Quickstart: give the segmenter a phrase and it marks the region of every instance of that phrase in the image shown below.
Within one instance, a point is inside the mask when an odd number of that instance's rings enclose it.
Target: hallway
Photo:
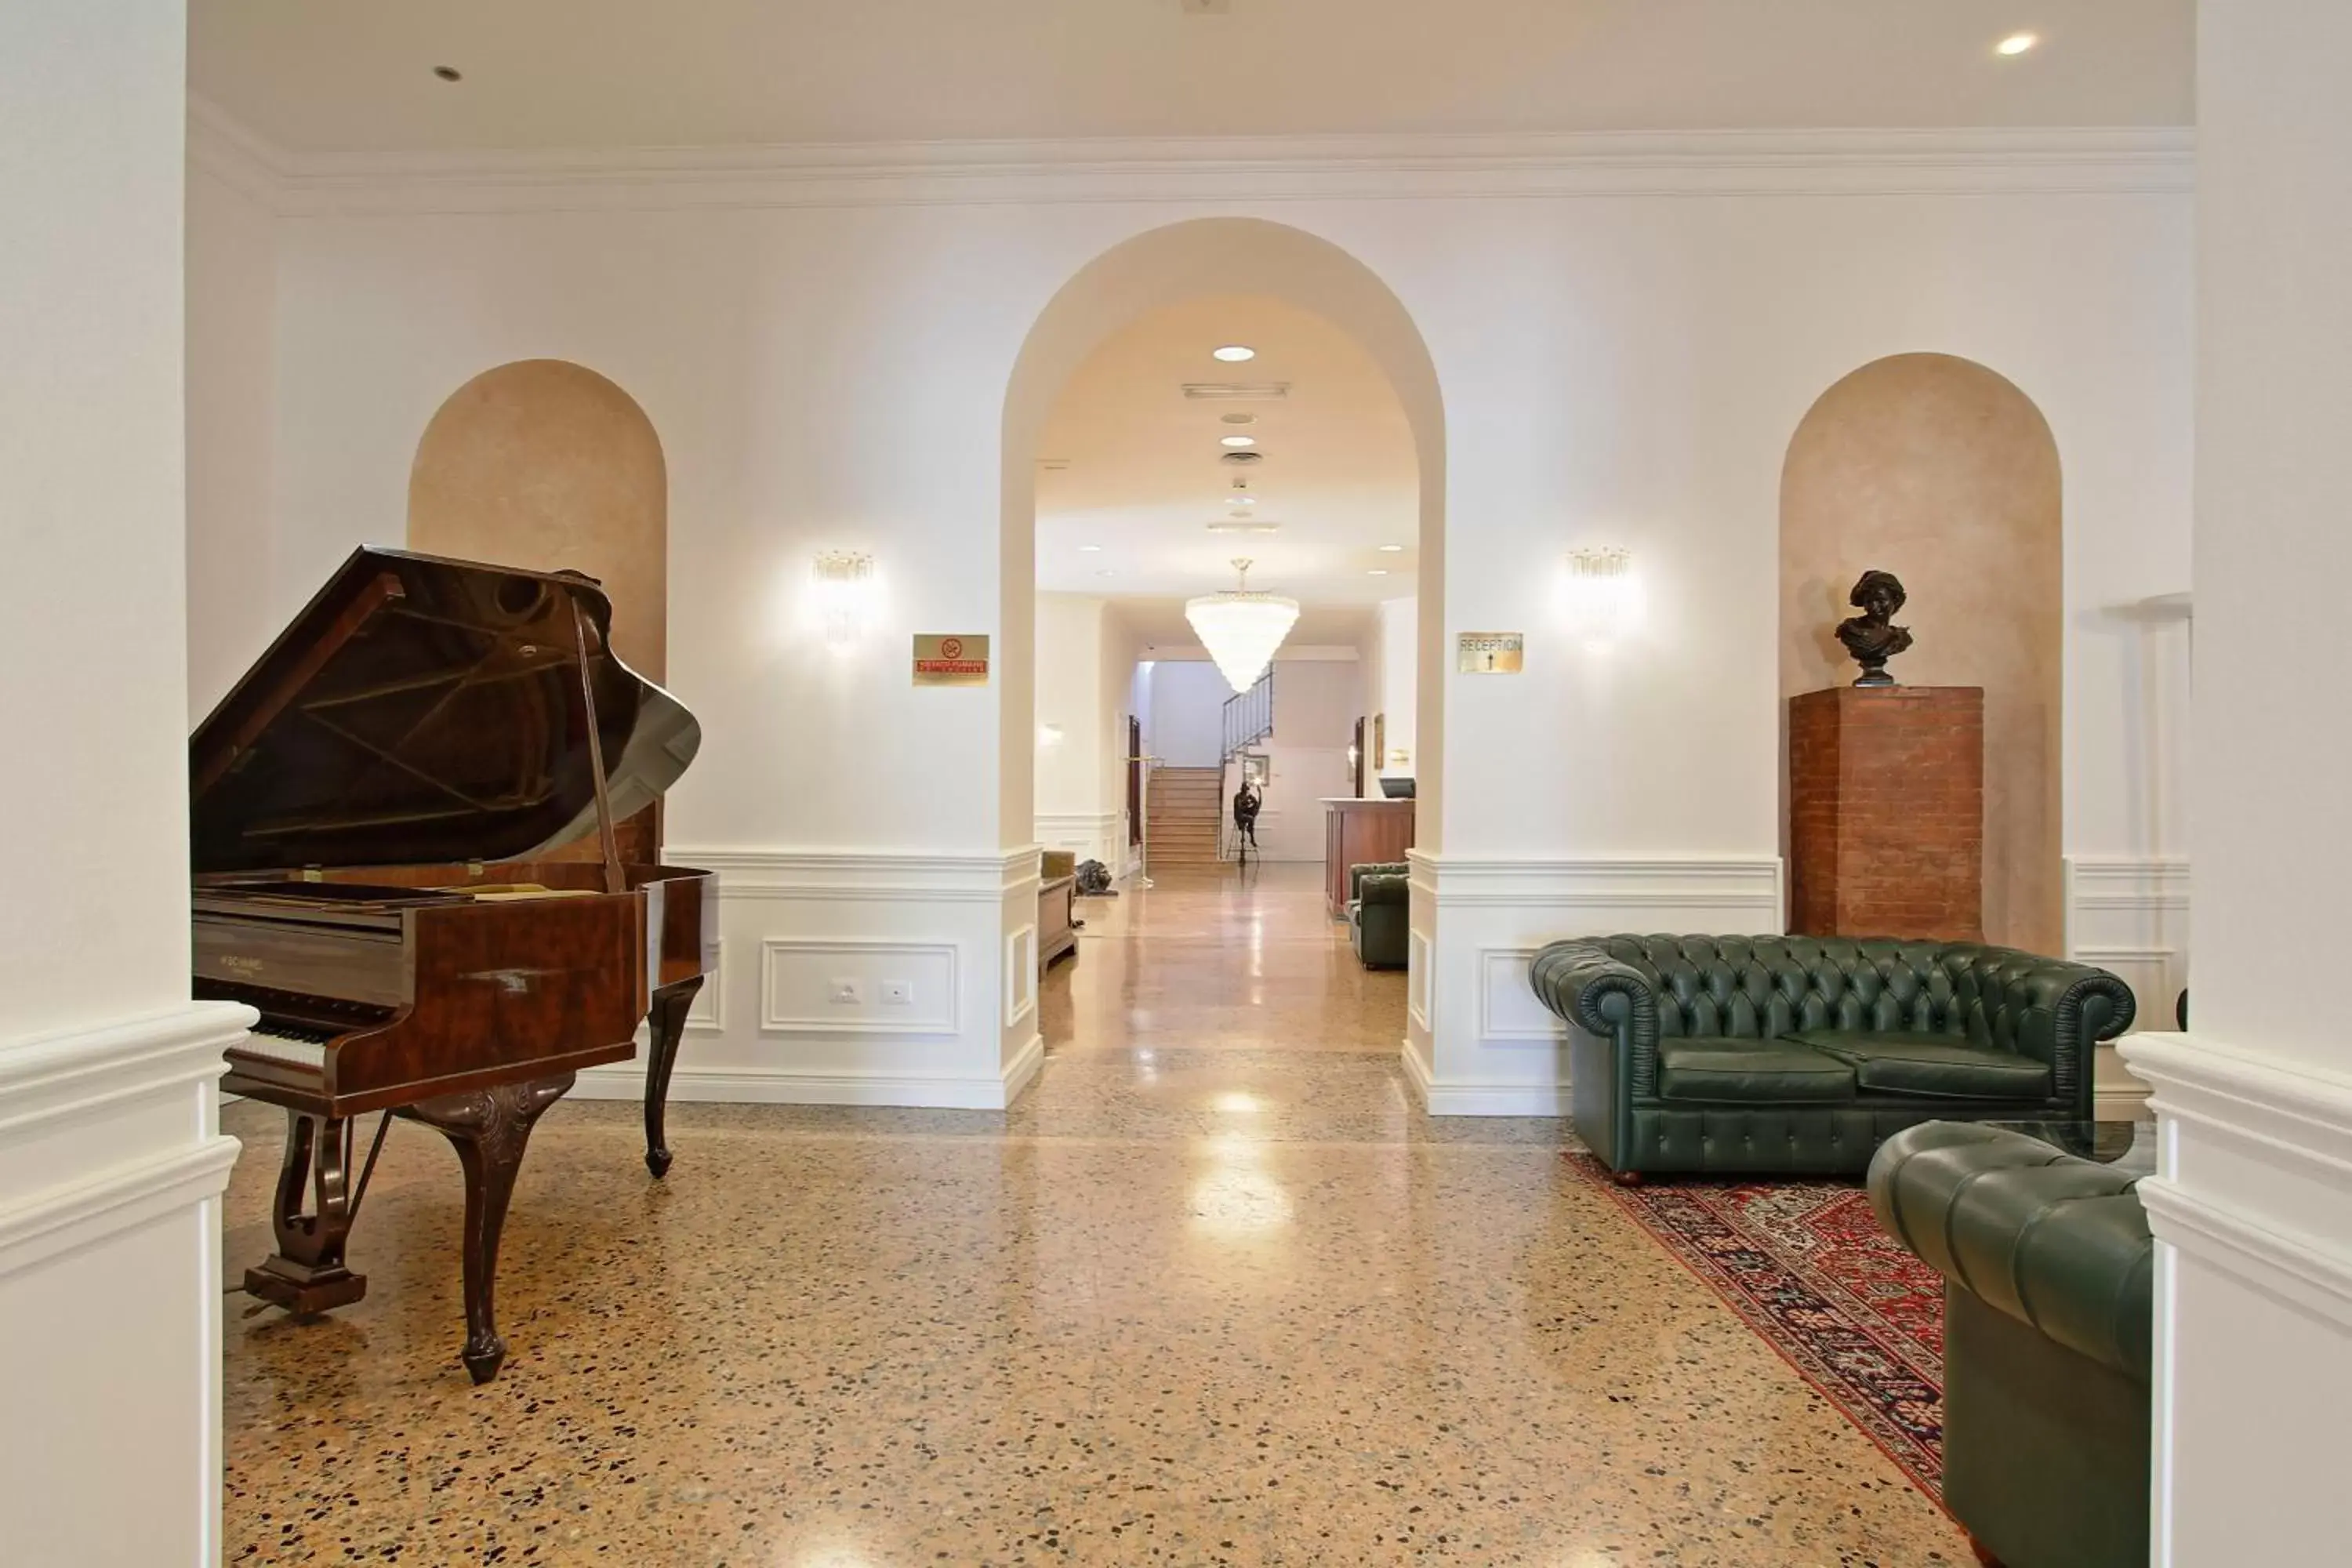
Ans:
[[[458,1182],[437,1135],[395,1124],[352,1249],[371,1294],[330,1320],[299,1323],[228,1303],[226,1560],[866,1568],[922,1563],[1528,1563],[1560,1568],[1958,1563],[1968,1555],[1952,1526],[1852,1426],[1560,1158],[1559,1124],[1423,1117],[1397,1063],[1403,977],[1361,971],[1323,911],[1314,867],[1174,873],[1150,891],[1083,901],[1080,950],[1045,983],[1047,1067],[1011,1113],[688,1105],[674,1108],[667,1183],[646,1179],[634,1105],[566,1100],[535,1135],[506,1236],[499,1308],[513,1354],[497,1383],[472,1389],[457,1365]],[[278,1113],[240,1103],[223,1119],[247,1144],[227,1200],[227,1279],[265,1254]]]

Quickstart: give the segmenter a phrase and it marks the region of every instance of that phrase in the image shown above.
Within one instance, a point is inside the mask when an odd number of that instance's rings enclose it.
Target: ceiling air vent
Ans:
[[[1213,534],[1271,534],[1279,531],[1281,524],[1277,521],[1268,520],[1243,519],[1213,521],[1206,525],[1206,530]]]
[[[1286,399],[1292,384],[1285,381],[1262,383],[1181,383],[1181,394],[1187,400],[1266,401]]]

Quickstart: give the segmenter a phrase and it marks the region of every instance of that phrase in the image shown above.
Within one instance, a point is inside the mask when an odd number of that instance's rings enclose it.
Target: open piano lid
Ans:
[[[614,822],[648,805],[682,774],[699,747],[699,727],[687,709],[609,652],[610,602],[592,580],[364,547],[355,552],[195,731],[191,743],[192,868],[196,874],[528,858],[596,830],[596,798],[582,695],[572,604],[577,601]]]

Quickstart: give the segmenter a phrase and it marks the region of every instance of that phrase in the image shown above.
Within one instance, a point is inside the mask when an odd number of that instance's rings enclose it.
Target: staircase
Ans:
[[[1220,797],[1220,767],[1184,768],[1161,766],[1150,773],[1148,806],[1150,869],[1217,864],[1223,806]]]

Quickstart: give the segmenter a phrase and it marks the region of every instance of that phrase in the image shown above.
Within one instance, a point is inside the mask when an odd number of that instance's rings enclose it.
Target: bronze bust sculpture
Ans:
[[[1898,684],[1885,669],[1887,659],[1910,648],[1914,641],[1909,629],[1891,624],[1891,617],[1906,604],[1906,595],[1899,580],[1890,572],[1874,569],[1864,572],[1849,595],[1849,603],[1864,613],[1841,622],[1835,630],[1837,637],[1864,671],[1853,684],[1861,688],[1887,687]]]

